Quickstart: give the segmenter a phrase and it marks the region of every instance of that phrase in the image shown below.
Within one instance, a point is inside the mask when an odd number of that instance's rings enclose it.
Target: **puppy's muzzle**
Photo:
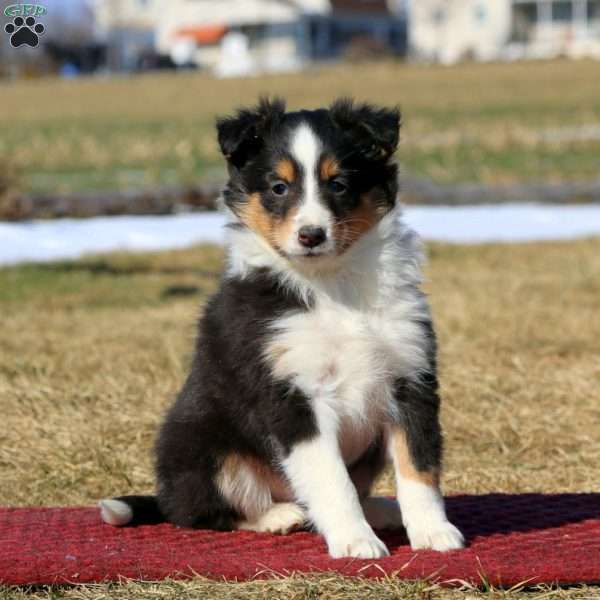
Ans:
[[[327,238],[326,232],[322,227],[316,226],[302,226],[298,232],[298,242],[303,246],[310,249],[315,248],[325,242]]]

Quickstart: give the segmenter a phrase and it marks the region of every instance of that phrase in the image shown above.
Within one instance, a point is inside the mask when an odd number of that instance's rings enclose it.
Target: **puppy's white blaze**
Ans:
[[[133,518],[133,511],[129,505],[122,501],[114,499],[104,499],[99,501],[98,506],[99,506],[102,520],[107,523],[114,526],[122,526],[128,524]]]
[[[294,220],[296,232],[302,225],[322,226],[330,235],[331,225],[331,213],[320,200],[317,173],[318,163],[322,148],[319,140],[308,124],[301,124],[293,135],[291,143],[291,153],[302,168],[303,172],[303,186],[304,192],[302,201]]]
[[[299,221],[306,220],[311,217],[317,218],[325,212],[324,208],[319,201],[317,174],[317,165],[321,149],[321,143],[310,127],[306,124],[301,124],[293,135],[291,143],[291,153],[302,168],[303,172],[303,186],[304,192],[302,204],[296,218]],[[307,221],[305,224],[317,225],[320,223]]]

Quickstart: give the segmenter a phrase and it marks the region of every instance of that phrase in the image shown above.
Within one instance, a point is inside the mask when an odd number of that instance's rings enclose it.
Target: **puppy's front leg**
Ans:
[[[375,534],[365,518],[356,489],[351,480],[341,455],[337,439],[333,433],[328,434],[320,433],[313,438],[295,445],[283,463],[285,471],[298,501],[307,507],[309,517],[320,533],[324,535],[331,556],[335,558],[345,557],[370,558],[378,558],[389,554],[385,545]]]
[[[399,385],[397,391],[397,400],[402,422],[388,427],[387,435],[388,449],[393,461],[397,487],[397,495],[405,528],[412,548],[417,549],[431,548],[440,551],[446,551],[463,547],[464,539],[459,530],[448,521],[439,484],[442,448],[442,438],[438,419],[439,399],[437,392],[437,381],[433,378],[428,384],[413,388]]]

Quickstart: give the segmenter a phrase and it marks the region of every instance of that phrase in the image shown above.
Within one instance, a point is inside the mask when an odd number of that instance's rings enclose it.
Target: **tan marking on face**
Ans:
[[[394,463],[400,474],[404,478],[419,482],[431,487],[439,487],[439,469],[434,469],[427,471],[420,471],[416,469],[411,456],[405,431],[399,427],[395,427],[390,433],[390,450],[393,455]]]
[[[241,220],[252,230],[258,234],[277,250],[287,246],[288,239],[294,234],[294,223],[293,221],[298,209],[294,207],[289,210],[284,219],[279,218],[267,211],[262,204],[259,193],[255,193],[248,196],[247,201],[242,207],[239,212]]]
[[[379,223],[382,218],[390,209],[382,203],[377,201],[377,198],[367,193],[363,195],[357,208],[334,224],[333,231],[338,251],[342,252],[346,250],[351,246],[361,237]]]
[[[277,163],[275,170],[277,174],[280,178],[288,183],[294,182],[296,178],[296,170],[294,165],[292,161],[288,159],[283,159]]]
[[[240,210],[240,216],[242,220],[248,227],[268,241],[272,244],[273,232],[275,225],[274,219],[272,215],[268,213],[262,204],[258,192],[248,196],[247,201]]]
[[[322,160],[320,164],[320,176],[321,180],[326,181],[336,176],[340,173],[340,169],[339,164],[336,159],[330,156],[325,156]]]

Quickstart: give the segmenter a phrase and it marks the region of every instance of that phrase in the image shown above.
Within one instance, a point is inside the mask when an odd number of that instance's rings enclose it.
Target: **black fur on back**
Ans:
[[[224,278],[218,292],[210,301],[200,322],[196,351],[189,376],[162,427],[156,445],[159,507],[168,520],[182,526],[231,529],[239,516],[225,504],[213,481],[224,458],[232,453],[255,457],[271,465],[295,443],[316,433],[314,418],[307,399],[300,391],[274,379],[261,355],[262,342],[268,332],[266,324],[288,310],[306,310],[306,306],[277,282],[268,272],[260,271],[245,279]]]

